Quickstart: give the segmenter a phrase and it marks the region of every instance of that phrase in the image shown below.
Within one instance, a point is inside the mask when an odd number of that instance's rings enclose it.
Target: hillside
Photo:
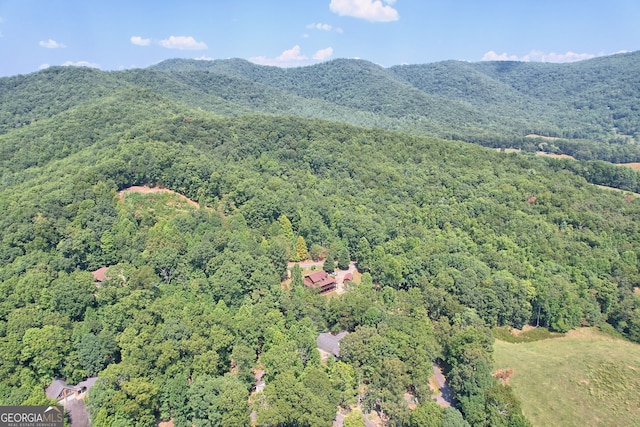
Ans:
[[[158,64],[153,68],[174,72],[208,71],[252,81],[271,87],[289,91],[306,98],[321,99],[391,117],[425,116],[470,138],[482,135],[481,128],[471,132],[450,119],[449,108],[457,109],[456,120],[471,121],[497,135],[516,137],[531,133],[575,139],[591,139],[601,141],[625,141],[625,137],[635,138],[638,131],[638,118],[633,105],[640,77],[634,72],[640,60],[640,54],[636,52],[611,56],[570,64],[548,64],[499,61],[495,62],[471,63],[449,61],[433,64],[398,66],[385,69],[366,61],[356,60],[337,60],[309,67],[286,69],[263,67],[240,60],[205,61],[171,60]]]
[[[240,59],[205,61],[170,59],[147,69],[105,73],[95,70],[53,67],[31,75],[0,79],[0,90],[4,95],[0,101],[0,132],[61,112],[78,103],[94,99],[112,91],[127,88],[145,88],[189,106],[225,115],[253,113],[281,114],[336,121],[359,126],[374,127],[470,141],[493,147],[511,146],[536,151],[542,141],[524,138],[530,134],[563,138],[547,149],[565,152],[581,159],[599,159],[617,162],[640,161],[640,148],[636,145],[640,120],[634,101],[639,97],[640,77],[637,72],[640,53],[634,52],[567,64],[551,64],[508,62],[470,63],[451,61],[430,64],[397,66],[386,69],[366,61],[340,59],[312,66],[286,69],[256,65]]]
[[[196,425],[247,426],[254,411],[256,425],[329,425],[339,409],[345,414],[355,407],[399,425],[425,425],[425,419],[447,425],[529,425],[513,392],[492,377],[493,327],[538,324],[559,332],[605,323],[630,340],[640,341],[637,286],[640,249],[640,199],[598,188],[590,182],[633,188],[640,186],[639,172],[602,162],[567,161],[498,151],[473,144],[422,135],[447,129],[449,121],[470,132],[483,132],[478,121],[467,122],[454,112],[483,116],[490,99],[473,103],[426,92],[408,78],[363,61],[336,61],[304,69],[279,70],[235,60],[207,62],[170,61],[152,69],[105,73],[89,69],[55,68],[2,80],[0,163],[0,405],[49,405],[43,391],[53,378],[64,377],[70,385],[97,375],[88,404],[94,426],[147,425],[170,419],[176,427]],[[282,287],[288,263],[307,259],[357,262],[362,282],[340,296],[319,295],[292,272],[290,287]],[[457,406],[446,410],[431,402],[429,383],[434,361],[442,361]],[[319,332],[350,332],[341,344],[341,360],[324,366],[315,345]],[[146,195],[129,191],[133,185],[171,190]],[[254,395],[255,371],[264,372],[265,390]],[[109,266],[105,279],[97,281],[91,272]],[[440,110],[438,114],[418,116],[422,108]],[[420,404],[409,405],[404,395],[414,395]],[[342,123],[370,120],[370,127]],[[366,109],[353,101],[357,91]],[[477,81],[491,81],[474,70]],[[489,94],[478,89],[475,100]]]

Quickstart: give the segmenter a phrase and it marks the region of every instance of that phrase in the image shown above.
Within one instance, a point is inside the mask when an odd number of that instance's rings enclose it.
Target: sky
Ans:
[[[640,0],[200,0],[165,1],[159,0],[0,0],[0,77],[31,73],[50,66],[61,65],[89,66],[107,70],[117,70],[147,67],[169,58],[216,59],[243,58],[258,64],[284,67],[303,66],[338,58],[364,59],[385,67],[403,64],[421,64],[453,59],[466,61],[505,60],[568,62],[640,49]]]

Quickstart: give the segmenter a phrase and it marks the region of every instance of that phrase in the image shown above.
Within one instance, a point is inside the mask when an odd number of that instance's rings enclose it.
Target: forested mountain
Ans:
[[[89,70],[51,68],[31,75],[0,79],[0,131],[60,112],[80,101],[90,99],[115,89],[128,87],[147,88],[192,107],[227,115],[254,113],[282,114],[323,119],[361,126],[399,130],[451,139],[460,139],[495,147],[516,147],[534,151],[540,148],[570,154],[585,160],[598,159],[619,162],[640,161],[640,149],[637,145],[640,128],[640,117],[635,100],[640,96],[640,77],[636,71],[640,65],[640,51],[567,64],[526,63],[505,61],[473,63],[450,61],[431,64],[397,66],[386,69],[366,61],[340,59],[312,66],[286,69],[256,65],[241,59],[206,61],[176,59],[165,61],[148,69],[105,73]],[[564,139],[549,142],[525,137],[530,134]]]
[[[376,413],[390,426],[529,426],[509,388],[492,377],[492,327],[536,325],[560,332],[583,326],[598,326],[640,342],[640,298],[637,292],[640,245],[640,200],[634,195],[602,189],[588,182],[605,183],[629,190],[640,189],[640,174],[607,163],[558,160],[492,150],[473,144],[424,136],[428,132],[484,132],[483,123],[502,112],[508,97],[490,98],[501,87],[509,94],[524,93],[515,106],[541,108],[540,88],[526,92],[509,72],[500,77],[499,64],[441,63],[433,67],[470,69],[472,101],[464,98],[460,71],[458,89],[432,83],[413,66],[385,69],[363,61],[340,60],[308,68],[285,70],[258,66],[239,60],[206,62],[174,60],[147,70],[113,72],[61,67],[0,80],[0,214],[0,405],[48,404],[43,388],[58,376],[73,384],[98,375],[88,402],[94,426],[147,426],[170,418],[176,426],[246,426],[253,422],[266,426],[329,426],[339,409],[362,426],[359,411]],[[326,297],[303,285],[300,270],[294,268],[287,282],[287,262],[303,260],[306,251],[312,258],[355,262],[362,276],[347,293]],[[434,360],[443,365],[456,407],[443,409],[431,401],[430,378]],[[347,330],[339,360],[322,363],[316,348],[317,334]],[[167,188],[198,203],[195,207],[171,193],[144,195],[123,191],[138,185]],[[605,64],[631,63],[636,53],[575,65],[572,72]],[[265,391],[255,393],[255,372],[264,372]],[[105,279],[98,284],[90,272],[109,266]],[[507,141],[509,127],[492,142]],[[417,406],[409,406],[405,394],[416,399]],[[524,112],[516,120],[527,124]],[[496,121],[486,127],[501,130]]]
[[[421,127],[415,121],[418,116],[435,122],[440,136],[450,136],[452,129],[465,139],[479,139],[494,136],[520,137],[530,134],[607,142],[627,142],[636,139],[640,129],[635,99],[639,96],[640,78],[635,71],[640,64],[640,53],[634,52],[568,64],[531,63],[505,61],[473,63],[451,61],[422,65],[404,65],[385,69],[363,60],[337,60],[313,66],[289,69],[259,66],[240,60],[213,61],[171,60],[158,64],[153,68],[176,72],[212,72],[257,82],[264,85],[289,91],[306,98],[321,99],[340,105],[371,112],[387,117],[409,119],[410,123],[402,122],[403,130],[411,130],[411,126]],[[475,128],[464,127],[461,123],[474,122]],[[449,113],[452,108],[456,110],[454,119]]]

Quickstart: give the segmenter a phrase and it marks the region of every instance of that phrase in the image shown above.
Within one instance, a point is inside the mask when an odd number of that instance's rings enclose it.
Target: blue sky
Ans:
[[[384,66],[427,63],[451,59],[470,61],[509,59],[528,61],[566,62],[626,51],[640,50],[640,0],[242,0],[177,1],[119,0],[0,0],[0,76],[30,73],[52,65],[85,65],[110,70],[144,67],[174,57],[210,59],[243,58],[260,64],[283,66],[302,66],[337,58],[362,58]]]

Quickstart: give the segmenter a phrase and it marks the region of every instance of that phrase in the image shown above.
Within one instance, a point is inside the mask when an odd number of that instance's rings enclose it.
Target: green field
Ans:
[[[494,354],[497,368],[514,370],[509,382],[522,404],[523,412],[534,426],[640,426],[640,345],[608,336],[594,329],[581,329],[569,332],[565,337],[515,344],[496,340]]]

